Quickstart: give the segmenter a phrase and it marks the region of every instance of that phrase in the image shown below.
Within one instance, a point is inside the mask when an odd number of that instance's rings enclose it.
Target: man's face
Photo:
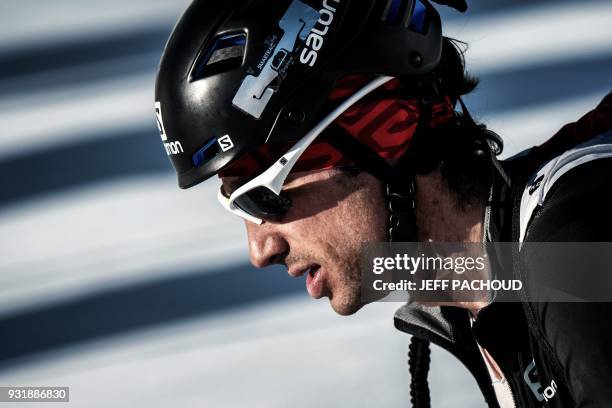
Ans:
[[[283,194],[291,199],[293,204],[286,216],[280,221],[267,221],[260,225],[246,221],[250,260],[255,267],[264,267],[275,263],[287,265],[289,275],[295,277],[306,275],[306,285],[309,293],[313,298],[328,297],[333,309],[341,315],[352,314],[362,307],[360,288],[359,256],[362,244],[366,242],[383,241],[387,239],[388,214],[385,204],[382,182],[365,172],[352,176],[337,169],[298,173],[289,177],[283,188]],[[224,184],[233,181],[223,178]]]

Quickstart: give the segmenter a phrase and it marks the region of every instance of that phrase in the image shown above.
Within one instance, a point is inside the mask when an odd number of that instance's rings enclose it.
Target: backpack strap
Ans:
[[[525,240],[526,231],[536,209],[542,207],[548,193],[556,182],[565,174],[574,168],[593,160],[612,157],[612,130],[610,130],[550,160],[539,168],[529,179],[522,193],[521,197],[519,215],[519,233],[518,240],[521,244]]]

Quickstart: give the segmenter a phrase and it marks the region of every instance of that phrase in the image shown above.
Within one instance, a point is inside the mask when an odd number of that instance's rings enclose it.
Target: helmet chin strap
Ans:
[[[417,242],[417,230],[415,212],[416,207],[415,200],[415,194],[416,190],[414,173],[409,173],[402,181],[396,180],[387,182],[386,187],[386,201],[389,212],[389,221],[388,238],[389,242]]]
[[[416,242],[418,238],[418,232],[415,213],[416,207],[415,199],[416,189],[416,172],[421,169],[423,161],[409,151],[401,157],[396,169],[396,174],[402,175],[386,181],[386,200],[389,211],[389,222],[388,241],[393,242]],[[418,86],[422,90],[419,102],[419,114],[417,126],[414,135],[414,141],[422,137],[426,137],[429,131],[432,117],[432,106],[436,99],[440,97],[439,83],[435,80],[428,80]],[[427,163],[425,167],[431,167]]]

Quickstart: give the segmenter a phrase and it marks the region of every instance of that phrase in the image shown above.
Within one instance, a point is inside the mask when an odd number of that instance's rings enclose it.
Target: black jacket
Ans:
[[[461,361],[474,376],[489,406],[498,407],[488,371],[476,343],[487,349],[501,368],[510,386],[516,407],[612,407],[612,303],[568,303],[550,302],[538,303],[525,301],[520,303],[494,302],[480,311],[472,326],[468,310],[451,307],[425,307],[415,304],[405,305],[396,312],[395,325],[400,330],[425,339],[449,351]],[[511,189],[500,179],[494,182],[494,200],[488,234],[492,241],[519,241],[523,236],[525,242],[577,242],[612,241],[612,156],[600,158],[576,166],[562,175],[549,190],[544,201],[528,214],[528,227],[521,231],[521,200],[525,194],[537,190],[541,181],[534,175],[542,166],[577,145],[594,140],[612,145],[612,94],[606,97],[600,106],[577,122],[566,126],[546,144],[502,163],[512,181]],[[530,252],[527,256],[531,266],[541,262],[549,266],[555,260]],[[520,277],[520,267],[515,267],[512,273]],[[553,265],[562,270],[566,265]]]

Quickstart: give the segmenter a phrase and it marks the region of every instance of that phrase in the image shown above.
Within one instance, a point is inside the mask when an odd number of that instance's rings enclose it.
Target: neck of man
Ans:
[[[418,238],[420,242],[446,242],[451,243],[468,242],[481,243],[483,239],[486,204],[484,200],[475,198],[469,202],[460,202],[457,194],[451,191],[439,171],[435,171],[427,175],[416,177],[415,215],[418,232]],[[466,308],[475,316],[489,302],[455,302],[449,305]]]

